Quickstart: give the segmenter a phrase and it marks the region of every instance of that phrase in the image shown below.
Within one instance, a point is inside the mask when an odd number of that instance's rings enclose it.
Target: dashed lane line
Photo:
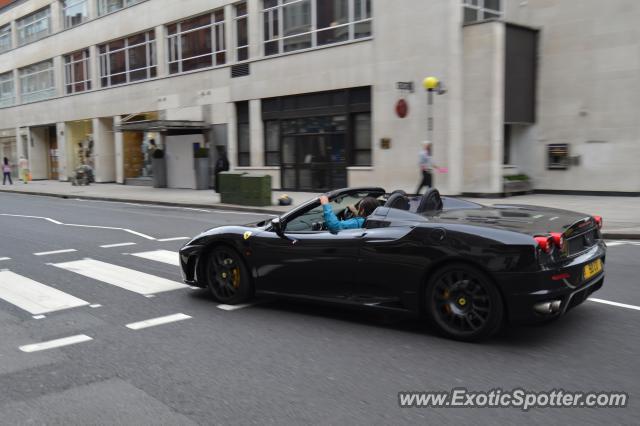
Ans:
[[[11,260],[11,258],[9,257],[0,257],[0,261],[4,261]]]
[[[133,323],[127,324],[126,327],[133,330],[138,330],[151,327],[170,323],[184,320],[192,318],[191,316],[181,313],[155,318]]]
[[[169,238],[159,239],[156,241],[162,242],[177,241],[182,240],[186,240],[191,239],[188,237],[172,237],[174,238]]]
[[[111,248],[127,246],[136,245],[136,243],[134,242],[127,242],[125,243],[109,244],[99,246],[102,248]]]
[[[78,250],[74,249],[63,249],[65,250],[60,250],[43,252],[33,253],[36,256],[43,256],[50,255],[68,253],[75,252]]]
[[[39,343],[20,346],[19,349],[24,352],[30,353],[44,350],[66,346],[89,341],[94,339],[86,335],[76,335],[68,337]]]

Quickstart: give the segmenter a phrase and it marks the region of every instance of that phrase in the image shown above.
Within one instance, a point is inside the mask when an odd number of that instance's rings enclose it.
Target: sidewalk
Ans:
[[[320,194],[312,193],[273,191],[273,206],[261,207],[238,206],[220,203],[220,195],[211,190],[170,189],[114,184],[93,184],[89,186],[72,186],[71,183],[45,180],[26,183],[16,182],[12,185],[0,186],[0,192],[8,192],[69,198],[91,199],[155,204],[201,208],[213,208],[221,210],[238,210],[278,215]],[[484,205],[503,204],[525,204],[545,206],[577,211],[602,216],[604,220],[603,232],[606,238],[615,239],[640,239],[640,197],[616,197],[535,194],[493,199],[484,199],[464,198]],[[294,200],[293,206],[276,206],[277,198],[285,192]]]

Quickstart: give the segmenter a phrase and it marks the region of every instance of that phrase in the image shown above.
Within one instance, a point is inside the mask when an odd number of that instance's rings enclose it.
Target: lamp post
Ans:
[[[427,142],[433,143],[433,129],[434,125],[433,120],[433,95],[435,91],[438,94],[442,94],[446,91],[442,87],[440,80],[436,77],[432,76],[427,76],[423,81],[423,86],[427,92]]]

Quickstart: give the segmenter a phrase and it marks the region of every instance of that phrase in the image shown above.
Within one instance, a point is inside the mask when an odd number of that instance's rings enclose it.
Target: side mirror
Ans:
[[[285,238],[284,231],[283,222],[282,224],[280,217],[272,219],[271,224],[272,227],[275,233],[279,236],[283,238]]]

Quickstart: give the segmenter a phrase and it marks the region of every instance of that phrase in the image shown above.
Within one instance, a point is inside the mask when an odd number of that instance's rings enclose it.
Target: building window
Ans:
[[[173,74],[226,64],[224,9],[220,9],[208,14],[193,18],[167,26],[168,34],[169,66],[169,72]]]
[[[249,112],[249,101],[236,102],[237,132],[237,142],[238,166],[250,166],[250,135]]]
[[[371,112],[355,114],[353,118],[354,139],[354,143],[352,151],[351,164],[355,166],[371,166],[372,164],[371,152],[372,138],[372,133]]]
[[[101,87],[106,87],[154,78],[157,74],[155,33],[153,30],[104,44],[99,46]]]
[[[28,66],[19,70],[20,88],[23,103],[27,103],[50,98],[56,95],[54,75],[53,60],[49,60]]]
[[[236,61],[243,61],[249,59],[248,20],[247,3],[243,2],[235,5],[235,18],[236,40]]]
[[[82,23],[88,20],[88,0],[63,0],[62,2],[64,25],[65,28],[70,28],[77,25]]]
[[[11,29],[11,24],[0,27],[0,53],[10,50],[12,48]]]
[[[110,13],[114,12],[123,8],[139,3],[144,0],[98,0],[98,12],[100,16]]]
[[[270,55],[337,43],[371,36],[371,0],[263,0],[264,39],[265,55]]]
[[[265,122],[265,166],[280,166],[280,125],[278,120],[269,120]]]
[[[464,23],[471,23],[490,19],[499,18],[502,16],[502,0],[463,0]]]
[[[64,56],[65,76],[65,89],[67,94],[76,93],[86,91],[91,89],[91,85],[89,69],[89,60],[90,54],[88,49],[84,49]]]
[[[35,41],[50,34],[50,8],[48,7],[16,21],[18,40],[18,44],[21,45]]]
[[[8,72],[0,75],[0,107],[5,107],[14,105],[15,101],[15,91],[14,83],[13,72]]]

